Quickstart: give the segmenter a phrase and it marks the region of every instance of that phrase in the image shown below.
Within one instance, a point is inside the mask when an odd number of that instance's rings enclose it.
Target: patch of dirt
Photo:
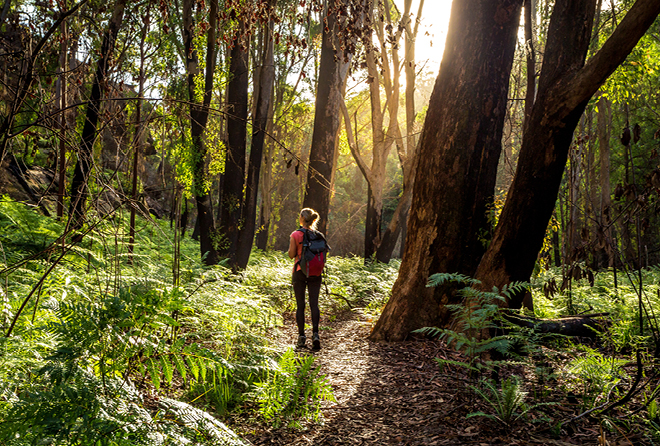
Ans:
[[[300,431],[285,428],[275,429],[262,425],[244,426],[244,437],[255,445],[331,446],[336,445],[553,445],[565,446],[580,444],[641,444],[610,439],[610,443],[598,443],[599,427],[588,420],[569,437],[549,438],[548,423],[528,424],[521,422],[507,431],[497,422],[481,417],[466,418],[467,414],[480,410],[489,411],[469,389],[462,370],[447,370],[443,374],[433,358],[460,360],[459,354],[437,342],[423,339],[397,343],[375,343],[367,340],[372,324],[365,317],[357,313],[344,313],[331,321],[321,318],[322,351],[312,353],[333,388],[337,403],[329,404],[323,410],[324,423],[308,425],[306,430]],[[286,314],[285,328],[279,337],[283,345],[294,345],[297,335],[293,314]]]

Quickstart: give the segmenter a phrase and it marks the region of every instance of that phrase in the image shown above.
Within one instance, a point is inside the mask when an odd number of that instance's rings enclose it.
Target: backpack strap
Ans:
[[[302,227],[301,227],[295,231],[297,232],[301,232],[303,236],[302,245],[303,247],[305,244],[305,242],[308,238],[306,229]],[[296,266],[300,267],[301,272],[302,268],[301,263],[303,254],[302,251],[302,247],[300,256],[296,262],[294,264],[294,273],[296,270]],[[307,245],[309,243],[308,239],[307,241]]]

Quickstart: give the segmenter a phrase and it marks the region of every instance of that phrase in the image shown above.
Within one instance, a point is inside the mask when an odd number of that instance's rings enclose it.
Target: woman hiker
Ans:
[[[299,221],[301,228],[291,233],[288,254],[290,258],[295,258],[292,280],[297,305],[296,318],[299,334],[296,348],[304,348],[306,343],[305,328],[305,292],[307,288],[311,313],[313,334],[312,339],[312,347],[315,351],[320,349],[319,327],[320,313],[318,303],[321,285],[321,271],[314,271],[308,276],[301,267],[301,258],[303,247],[303,241],[306,235],[309,242],[310,237],[315,238],[319,235],[325,240],[322,234],[316,230],[319,216],[317,212],[309,208],[305,208],[300,211]],[[325,259],[325,253],[323,253],[323,263]]]

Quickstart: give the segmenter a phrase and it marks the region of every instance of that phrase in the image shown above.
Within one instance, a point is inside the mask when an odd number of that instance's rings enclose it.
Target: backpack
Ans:
[[[297,230],[303,232],[302,250],[299,262],[301,269],[306,276],[320,276],[323,270],[327,254],[330,248],[323,234],[317,231],[302,228]]]

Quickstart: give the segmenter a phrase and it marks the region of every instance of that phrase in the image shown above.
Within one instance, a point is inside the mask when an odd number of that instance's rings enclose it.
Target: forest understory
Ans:
[[[372,318],[359,312],[344,311],[341,315],[322,316],[323,349],[318,352],[302,352],[313,355],[334,391],[337,403],[326,403],[322,409],[323,423],[300,430],[243,424],[240,417],[235,419],[237,430],[246,432],[245,438],[258,445],[404,445],[408,446],[427,445],[629,445],[658,444],[649,438],[646,426],[631,421],[629,413],[644,406],[639,401],[626,410],[611,413],[612,427],[620,421],[626,426],[612,431],[603,427],[603,420],[587,416],[571,421],[585,410],[574,393],[560,391],[565,386],[571,385],[560,371],[546,372],[554,377],[548,382],[540,384],[528,365],[507,366],[502,369],[500,379],[504,380],[510,374],[521,375],[535,389],[525,397],[531,405],[543,401],[553,403],[531,412],[527,418],[506,426],[497,421],[480,418],[465,418],[469,414],[479,412],[492,413],[493,409],[469,386],[477,383],[461,366],[439,368],[435,358],[463,361],[465,357],[444,343],[419,336],[412,340],[393,343],[376,343],[367,339],[373,323]],[[285,315],[285,326],[277,339],[284,347],[293,345],[296,337],[295,314],[289,313]],[[560,364],[568,360],[569,355],[543,348],[543,354]],[[634,373],[634,364],[628,363],[625,369]]]
[[[615,283],[610,270],[571,279],[570,291],[543,292],[563,277],[556,268],[540,272],[531,285],[538,318],[559,318],[567,314],[599,313],[605,329],[595,337],[573,338],[508,326],[506,334],[481,341],[465,334],[504,322],[494,301],[500,293],[477,292],[480,307],[455,307],[456,331],[432,329],[427,334],[442,334],[442,340],[416,333],[404,342],[371,342],[368,338],[397,278],[399,262],[366,264],[361,257],[329,257],[321,297],[321,351],[293,350],[297,334],[290,278],[292,262],[282,253],[254,251],[247,269],[237,274],[222,266],[204,267],[195,254],[198,244],[188,236],[173,246],[167,222],[138,220],[137,262],[131,263],[124,243],[126,216],[120,212],[113,219],[101,220],[88,240],[58,258],[61,224],[30,207],[6,198],[0,201],[0,223],[6,230],[0,236],[3,259],[1,273],[0,404],[0,443],[21,446],[44,441],[59,445],[109,444],[113,445],[164,444],[237,445],[458,445],[462,444],[653,445],[660,441],[659,381],[657,360],[652,353],[655,325],[652,318],[641,335],[637,326],[638,276],[621,273]],[[651,267],[642,272],[644,295],[652,312],[660,294],[660,270]],[[431,287],[445,280],[465,280],[457,275],[432,276]]]

